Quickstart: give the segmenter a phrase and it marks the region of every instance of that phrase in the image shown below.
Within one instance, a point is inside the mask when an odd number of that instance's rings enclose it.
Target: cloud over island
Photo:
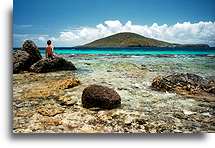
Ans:
[[[211,46],[215,46],[215,22],[210,21],[206,22],[201,21],[196,23],[185,22],[172,25],[165,24],[161,25],[154,23],[150,26],[146,25],[140,25],[134,24],[130,21],[128,21],[124,24],[118,20],[107,20],[102,23],[97,25],[94,27],[86,27],[84,26],[77,28],[68,29],[59,33],[59,35],[54,37],[53,36],[43,35],[31,38],[37,40],[37,42],[43,42],[48,39],[54,40],[56,46],[73,46],[85,44],[98,39],[111,35],[121,32],[131,32],[139,34],[144,36],[174,43],[180,43],[184,44],[195,43],[201,43],[208,44]]]

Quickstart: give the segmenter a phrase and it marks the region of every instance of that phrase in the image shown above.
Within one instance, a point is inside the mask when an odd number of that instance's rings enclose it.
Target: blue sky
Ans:
[[[215,44],[212,40],[214,36],[215,8],[215,0],[134,0],[30,0],[14,0],[13,13],[14,47],[19,47],[24,39],[33,39],[40,46],[45,46],[45,40],[50,39],[54,40],[56,46],[72,46],[85,43],[101,37],[122,31],[129,31],[138,33],[143,35],[173,42],[187,42],[201,43],[205,42],[212,45]],[[190,29],[193,30],[187,36],[190,37],[197,35],[202,35],[201,38],[197,38],[192,40],[186,41],[186,31]],[[182,28],[183,33],[181,38],[176,34],[171,38],[171,34],[178,33],[173,29]],[[158,31],[163,31],[168,32],[167,37],[162,36],[158,34]],[[209,37],[205,34],[210,32]],[[179,27],[175,26],[179,22]],[[167,28],[162,30],[162,26]],[[206,33],[202,34],[202,29]],[[168,26],[163,26],[165,24]]]

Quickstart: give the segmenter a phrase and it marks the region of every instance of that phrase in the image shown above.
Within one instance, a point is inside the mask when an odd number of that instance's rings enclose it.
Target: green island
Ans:
[[[117,48],[136,47],[177,47],[203,48],[207,48],[210,46],[206,44],[181,44],[171,43],[154,39],[145,37],[135,33],[127,32],[121,32],[123,33],[119,33],[103,38],[99,39],[87,44],[80,46],[76,46],[79,48]]]

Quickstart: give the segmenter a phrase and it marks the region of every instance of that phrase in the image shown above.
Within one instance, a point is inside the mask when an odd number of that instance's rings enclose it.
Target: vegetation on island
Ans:
[[[77,47],[80,48],[117,48],[136,47],[184,47],[201,48],[207,48],[210,46],[206,44],[179,44],[171,43],[154,39],[145,37],[141,35],[134,33],[126,32],[122,32],[124,33],[120,33],[96,40],[90,43],[80,46]]]

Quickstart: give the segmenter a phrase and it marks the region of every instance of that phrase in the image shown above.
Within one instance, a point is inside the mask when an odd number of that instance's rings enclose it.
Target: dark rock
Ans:
[[[118,107],[121,103],[121,99],[118,93],[114,90],[104,86],[96,85],[91,85],[84,89],[82,96],[82,101],[83,107],[88,108],[97,107],[106,109],[110,109]]]
[[[22,48],[17,50],[14,54],[13,52],[13,73],[18,73],[22,71],[28,71],[31,65],[38,61],[42,58],[38,49],[34,42],[29,40],[26,40],[23,44]]]
[[[211,96],[210,102],[211,101],[215,101],[215,85],[214,80],[209,79],[193,74],[188,73],[184,74],[183,73],[179,74],[174,74],[163,77],[157,76],[159,77],[154,78],[152,83],[152,87],[156,89],[156,90],[165,91],[175,92],[181,94],[189,96],[205,96],[203,97]]]
[[[39,51],[39,50],[34,42],[30,40],[26,40],[23,44],[21,50],[26,51],[28,54],[29,52],[29,54],[31,58],[32,64],[42,59],[42,57]]]
[[[76,70],[76,68],[73,63],[70,62],[65,60],[65,59],[58,57],[57,57],[53,59],[48,59],[46,58],[39,61],[34,64],[30,67],[30,71],[32,72],[41,73],[51,72],[63,70]]]
[[[17,50],[13,55],[13,73],[19,73],[20,71],[24,71],[28,70],[31,65],[31,59],[29,54],[25,51]]]

